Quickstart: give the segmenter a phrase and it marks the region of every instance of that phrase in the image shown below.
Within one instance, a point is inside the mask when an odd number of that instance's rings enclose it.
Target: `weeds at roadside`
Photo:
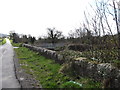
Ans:
[[[0,44],[0,45],[4,45],[6,43],[6,39],[4,38],[2,38]]]
[[[20,58],[19,63],[20,63],[22,68],[25,69],[26,73],[30,74],[38,80],[39,80],[41,85],[42,85],[43,88],[65,88],[66,86],[67,85],[70,89],[71,87],[76,88],[80,88],[82,87],[77,87],[79,86],[74,84],[76,83],[65,84],[70,81],[73,80],[71,76],[70,78],[69,75],[65,75],[64,73],[59,73],[59,71],[62,66],[62,65],[55,63],[54,60],[48,59],[42,56],[38,55],[38,53],[32,51],[26,48],[22,47],[19,48],[15,49],[15,50],[17,53],[19,60]],[[97,88],[96,87],[97,82],[93,83],[92,84],[87,82],[86,80],[89,80],[87,79],[83,79],[86,81],[84,84],[81,80],[81,78],[78,80],[74,79],[74,82],[78,82],[82,84],[83,84],[82,88],[87,88],[93,87]],[[100,85],[99,83],[97,87],[100,87]],[[89,81],[92,82],[92,81],[93,80]]]

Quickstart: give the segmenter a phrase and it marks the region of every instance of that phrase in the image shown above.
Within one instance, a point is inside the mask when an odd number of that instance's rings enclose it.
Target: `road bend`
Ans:
[[[20,85],[17,79],[16,78],[15,74],[14,63],[13,59],[14,53],[13,48],[9,40],[9,39],[6,38],[6,44],[5,44],[1,46],[0,47],[0,89],[3,88],[20,88]]]

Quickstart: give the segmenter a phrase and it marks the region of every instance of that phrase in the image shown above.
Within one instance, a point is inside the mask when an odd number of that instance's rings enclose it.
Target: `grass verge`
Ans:
[[[24,47],[21,47],[14,50],[17,52],[17,53],[19,60],[20,58],[19,63],[20,63],[22,68],[25,69],[26,73],[30,74],[38,80],[39,80],[41,85],[42,85],[43,88],[67,88],[65,87],[70,88],[97,88],[101,87],[101,84],[98,82],[96,82],[88,78],[73,79],[74,75],[73,77],[69,77],[69,75],[66,75],[62,73],[59,73],[59,71],[62,66],[63,65],[60,65],[54,62],[54,60],[48,59],[42,56],[37,53],[30,50]],[[82,86],[78,85],[81,84]],[[73,82],[70,81],[75,81]],[[77,82],[79,83],[76,83]]]
[[[23,45],[20,43],[14,43],[11,41],[13,47],[19,47]]]
[[[6,39],[4,38],[3,38],[1,43],[2,45],[6,43]]]
[[[2,45],[2,38],[0,38],[0,45]]]

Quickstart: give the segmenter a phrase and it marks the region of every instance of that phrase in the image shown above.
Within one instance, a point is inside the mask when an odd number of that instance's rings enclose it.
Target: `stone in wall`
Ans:
[[[106,78],[115,77],[117,72],[115,67],[114,67],[109,63],[101,63],[103,64],[98,64],[97,67],[98,74],[102,76],[100,77]]]
[[[110,85],[108,86],[114,88],[116,87],[118,88],[119,87],[120,89],[120,70],[119,70],[113,66],[109,63],[104,63],[98,64],[90,62],[89,62],[85,60],[79,59],[81,60],[75,60],[74,66],[73,67],[78,75],[86,77],[86,76],[94,79],[98,81],[104,82],[106,80],[107,82],[107,79]]]
[[[77,73],[81,76],[87,75],[87,70],[86,70],[88,63],[86,60],[73,60],[75,61],[74,64],[74,68]]]

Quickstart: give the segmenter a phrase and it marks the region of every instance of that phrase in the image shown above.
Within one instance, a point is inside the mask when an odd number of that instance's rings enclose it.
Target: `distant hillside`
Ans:
[[[6,37],[7,35],[8,34],[4,34],[0,33],[0,37]]]

